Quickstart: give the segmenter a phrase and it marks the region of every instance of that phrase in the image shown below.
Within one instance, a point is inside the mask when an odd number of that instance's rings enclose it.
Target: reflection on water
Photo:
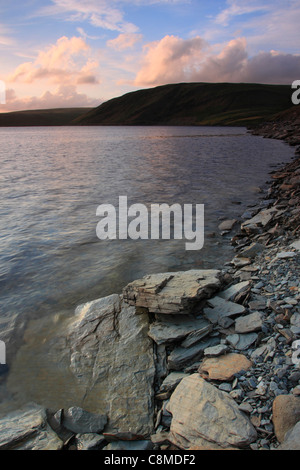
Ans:
[[[15,128],[0,129],[0,194],[1,198],[0,215],[0,306],[0,336],[5,331],[10,358],[17,347],[15,330],[8,331],[8,326],[12,319],[30,320],[35,328],[34,338],[26,344],[22,367],[30,370],[33,357],[35,365],[43,362],[39,355],[48,354],[39,345],[40,338],[37,332],[44,318],[53,320],[59,312],[71,313],[77,304],[115,292],[120,292],[127,283],[148,273],[180,269],[216,267],[232,258],[232,249],[227,243],[222,251],[218,248],[224,243],[220,236],[210,237],[211,232],[217,232],[220,217],[231,218],[241,215],[258,187],[266,182],[270,165],[286,161],[293,155],[293,150],[281,142],[251,136],[242,128],[156,127],[111,127],[85,128]],[[128,204],[141,203],[147,206],[153,203],[205,204],[205,246],[200,252],[185,251],[185,240],[179,241],[142,241],[120,240],[100,242],[96,236],[96,209],[100,204],[109,203],[117,207],[121,195],[128,197]]]

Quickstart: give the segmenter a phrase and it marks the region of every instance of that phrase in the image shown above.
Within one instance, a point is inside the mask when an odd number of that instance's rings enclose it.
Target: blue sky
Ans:
[[[211,1],[193,0],[30,0],[7,2],[0,0],[0,79],[6,83],[7,93],[6,105],[0,106],[0,111],[67,106],[94,106],[105,100],[137,89],[184,81],[284,83],[289,84],[300,77],[300,0],[276,0],[272,1],[242,0],[215,0]]]

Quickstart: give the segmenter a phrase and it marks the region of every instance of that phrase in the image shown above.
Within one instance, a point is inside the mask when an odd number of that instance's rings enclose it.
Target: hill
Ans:
[[[60,109],[46,109],[36,110],[20,111],[5,113],[0,113],[0,127],[9,127],[32,126],[65,126],[70,125],[72,121],[80,116],[89,112],[93,108],[62,108]]]
[[[264,121],[274,114],[291,107],[291,87],[286,85],[243,84],[223,83],[181,83],[161,86],[154,88],[135,91],[110,100],[73,121],[74,125],[220,125],[241,126],[256,125]]]

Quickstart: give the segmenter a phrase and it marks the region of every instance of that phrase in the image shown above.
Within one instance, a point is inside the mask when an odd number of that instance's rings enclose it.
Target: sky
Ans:
[[[141,88],[148,88],[169,83],[190,82],[242,82],[280,84],[290,84],[300,78],[300,0],[294,0],[146,0],[14,0],[10,2],[0,0],[0,84],[5,84],[5,105],[0,98],[0,112],[17,110],[65,107],[87,107],[96,106],[107,100]]]

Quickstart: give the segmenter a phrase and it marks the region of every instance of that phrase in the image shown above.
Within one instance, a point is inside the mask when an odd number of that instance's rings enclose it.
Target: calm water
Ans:
[[[85,128],[16,128],[0,129],[0,241],[0,339],[7,341],[9,354],[14,351],[16,334],[12,326],[27,319],[39,318],[63,311],[71,311],[80,303],[121,290],[130,281],[152,272],[182,269],[219,267],[223,261],[231,260],[233,253],[229,244],[222,251],[219,244],[224,242],[218,234],[214,239],[207,235],[217,230],[220,217],[231,218],[240,216],[250,202],[257,200],[257,187],[263,185],[268,178],[270,166],[290,160],[294,150],[281,142],[248,135],[244,128],[150,127],[111,127]],[[99,204],[110,203],[117,206],[119,195],[127,195],[129,204],[137,202],[148,205],[152,203],[205,204],[205,247],[200,251],[186,251],[184,241],[100,241],[96,236],[96,209]]]

